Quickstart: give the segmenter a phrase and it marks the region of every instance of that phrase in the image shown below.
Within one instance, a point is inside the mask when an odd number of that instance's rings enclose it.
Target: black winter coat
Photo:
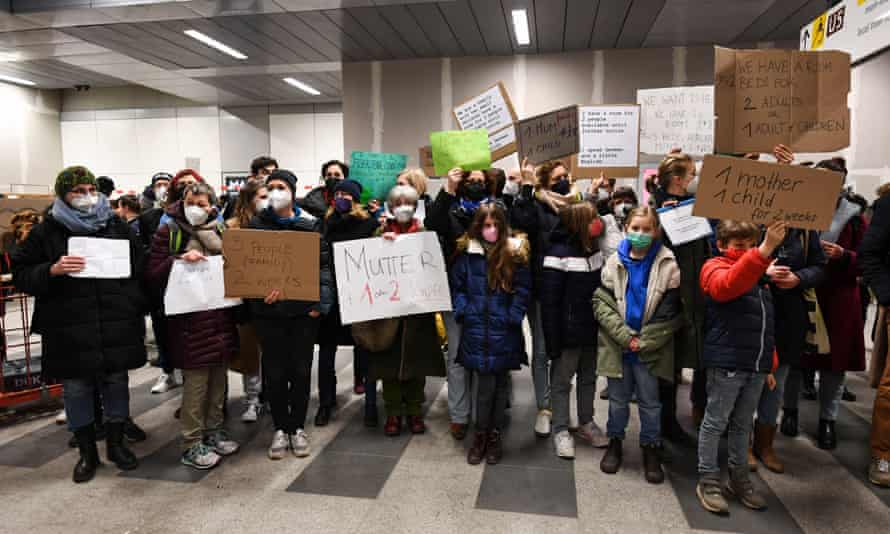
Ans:
[[[529,235],[531,244],[533,284],[533,295],[540,300],[541,295],[540,289],[542,282],[543,259],[550,244],[552,234],[559,224],[559,215],[552,210],[549,206],[537,200],[534,195],[534,188],[529,185],[522,185],[520,195],[514,200],[511,216],[511,223],[512,227]]]
[[[713,367],[725,369],[770,373],[773,365],[773,349],[775,345],[775,316],[772,295],[767,285],[760,283],[751,288],[748,292],[740,297],[724,303],[707,297],[707,306],[704,361],[702,367]]]
[[[89,378],[101,373],[113,373],[141,367],[146,361],[144,316],[147,311],[147,302],[140,285],[144,258],[143,249],[125,221],[113,216],[105,227],[88,237],[130,240],[131,277],[127,279],[94,279],[50,275],[50,268],[60,257],[67,254],[68,240],[73,234],[49,214],[42,223],[34,227],[26,240],[15,252],[12,258],[15,285],[19,290],[35,297],[35,307],[32,322],[33,331],[41,335],[43,347],[42,362],[44,373],[49,377],[59,379]]]
[[[314,188],[302,198],[296,200],[299,207],[318,219],[323,219],[330,205],[330,199],[329,199],[326,186],[322,185]]]
[[[859,248],[858,260],[863,272],[863,277],[867,285],[874,293],[878,302],[882,306],[890,306],[890,195],[885,195],[876,201],[873,208],[873,216]]]
[[[266,319],[288,319],[308,316],[311,311],[317,311],[324,315],[329,313],[334,303],[335,295],[330,248],[322,235],[320,242],[320,302],[314,302],[289,300],[279,301],[270,305],[265,303],[263,299],[246,299],[252,317],[259,320]],[[300,217],[284,225],[280,224],[272,210],[265,210],[254,217],[248,225],[249,229],[280,231],[293,231],[322,233],[321,220],[303,212]]]
[[[468,212],[461,207],[458,197],[442,189],[438,194],[434,202],[426,205],[427,212],[424,224],[425,228],[436,232],[443,247],[443,252],[446,263],[450,265],[457,256],[457,240],[466,233],[475,215]],[[509,222],[509,213],[504,203],[500,200],[496,200],[495,202],[507,213]]]

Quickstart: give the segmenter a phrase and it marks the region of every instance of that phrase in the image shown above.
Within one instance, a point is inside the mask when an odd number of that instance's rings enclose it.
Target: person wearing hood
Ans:
[[[341,181],[349,177],[349,166],[344,162],[337,160],[331,160],[322,164],[321,171],[321,178],[324,182],[324,184],[314,188],[302,198],[297,200],[298,207],[307,212],[317,219],[323,219],[328,211],[333,205],[334,201],[336,185]]]
[[[270,404],[275,432],[267,454],[273,460],[281,460],[289,450],[297,457],[307,457],[310,453],[309,435],[304,431],[311,387],[311,372],[315,345],[322,317],[330,312],[334,302],[331,249],[320,235],[319,275],[320,279],[320,300],[315,302],[284,299],[280,288],[273,288],[264,299],[246,299],[262,348],[262,364],[267,381],[265,395]],[[321,221],[296,205],[297,177],[288,170],[278,169],[266,178],[269,207],[256,215],[249,224],[249,229],[269,231],[285,231],[322,233]]]
[[[238,339],[233,308],[222,308],[165,317],[171,365],[182,370],[184,381],[180,422],[182,427],[181,464],[200,470],[211,469],[221,461],[221,457],[236,453],[240,445],[230,438],[224,428],[223,406],[225,402],[227,383],[227,362],[238,352]],[[203,183],[187,185],[182,194],[182,199],[169,207],[170,220],[154,235],[146,280],[161,295],[165,294],[170,273],[176,260],[192,263],[206,262],[208,256],[222,255],[222,234],[225,227],[216,220],[218,201],[212,187]]]
[[[144,212],[161,207],[166,199],[166,195],[174,176],[165,172],[158,172],[152,176],[150,185],[146,186],[140,198],[140,203]]]
[[[106,197],[98,193],[95,176],[86,167],[75,166],[62,169],[55,182],[56,197],[44,221],[33,228],[28,237],[12,255],[14,282],[18,290],[36,297],[32,329],[42,337],[43,350],[42,359],[43,373],[49,378],[61,380],[64,386],[64,399],[68,425],[76,437],[80,456],[73,473],[74,482],[85,482],[91,480],[100,464],[96,443],[95,428],[94,389],[100,388],[107,433],[106,442],[108,457],[119,469],[130,470],[138,467],[138,460],[124,441],[124,424],[129,416],[128,370],[142,367],[146,361],[144,314],[148,308],[140,284],[143,267],[143,249],[126,222],[115,216]],[[86,268],[86,258],[68,254],[68,239],[75,236],[119,240],[129,243],[131,276],[123,279],[82,278],[75,276]]]

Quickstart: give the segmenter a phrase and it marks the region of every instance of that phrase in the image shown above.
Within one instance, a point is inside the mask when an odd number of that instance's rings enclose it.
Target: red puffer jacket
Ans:
[[[168,345],[169,357],[174,367],[181,369],[193,369],[224,364],[236,355],[239,347],[235,316],[233,307],[171,316],[167,317]],[[169,243],[170,227],[165,225],[159,228],[152,241],[149,263],[146,275],[148,284],[162,297],[165,293],[168,277],[176,256],[182,251],[171,253]],[[182,240],[183,247],[188,240],[185,236]]]

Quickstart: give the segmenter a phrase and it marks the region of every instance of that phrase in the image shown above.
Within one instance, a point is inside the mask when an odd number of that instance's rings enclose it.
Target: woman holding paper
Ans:
[[[106,196],[98,194],[94,175],[86,167],[77,166],[64,169],[57,177],[55,187],[56,199],[42,223],[36,225],[12,257],[14,281],[18,289],[35,297],[33,331],[41,335],[43,345],[42,366],[46,377],[62,380],[68,425],[76,437],[80,458],[72,474],[75,482],[91,481],[100,463],[96,445],[94,403],[94,389],[100,388],[106,422],[108,458],[121,470],[135,469],[139,463],[124,441],[124,424],[129,415],[128,370],[143,366],[146,360],[144,315],[148,306],[140,285],[143,252],[141,245],[126,223],[114,215]],[[79,276],[91,259],[67,254],[71,237],[124,241],[129,249],[129,277],[114,279]]]
[[[236,453],[240,445],[229,437],[223,426],[223,406],[225,402],[227,381],[227,362],[238,352],[238,339],[233,308],[224,308],[166,316],[166,324],[171,364],[182,371],[184,380],[180,422],[182,427],[182,451],[181,461],[184,465],[201,470],[214,468],[221,461],[221,457]],[[169,276],[175,262],[197,263],[206,261],[209,256],[221,255],[223,225],[217,222],[217,197],[210,185],[199,183],[186,187],[180,201],[167,212],[172,216],[157,232],[153,239],[146,279],[159,295],[165,295]]]

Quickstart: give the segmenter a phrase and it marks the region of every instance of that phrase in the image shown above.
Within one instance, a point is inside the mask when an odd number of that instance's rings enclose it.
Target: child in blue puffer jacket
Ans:
[[[476,411],[477,430],[473,444],[468,453],[468,464],[480,464],[484,458],[489,464],[497,464],[502,456],[501,432],[504,427],[509,393],[508,372],[520,368],[525,359],[522,323],[527,311],[531,283],[528,240],[524,236],[511,238],[504,210],[496,204],[480,206],[466,235],[458,241],[457,256],[450,273],[450,281],[455,319],[463,326],[457,360],[470,371],[475,371],[477,380]]]

